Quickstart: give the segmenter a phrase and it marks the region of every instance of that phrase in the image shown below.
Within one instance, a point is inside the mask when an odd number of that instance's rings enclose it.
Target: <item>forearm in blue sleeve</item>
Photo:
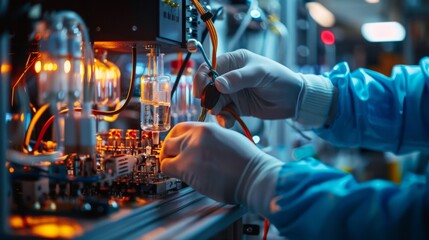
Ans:
[[[391,77],[387,77],[379,73],[362,68],[350,73],[347,63],[340,63],[326,76],[332,81],[338,92],[337,105],[337,112],[332,124],[328,127],[315,130],[318,135],[336,145],[352,147],[362,147],[377,150],[399,152],[407,152],[415,150],[429,149],[429,58],[423,58],[418,66],[394,66]]]
[[[403,181],[400,186],[387,181],[377,180],[359,183],[350,175],[333,168],[328,167],[313,159],[307,159],[297,162],[291,162],[284,165],[280,173],[276,193],[276,197],[272,200],[270,208],[272,213],[269,217],[270,221],[277,227],[281,234],[289,239],[396,239],[427,239],[428,225],[427,221],[428,211],[428,188],[425,177],[421,178],[413,175]]]

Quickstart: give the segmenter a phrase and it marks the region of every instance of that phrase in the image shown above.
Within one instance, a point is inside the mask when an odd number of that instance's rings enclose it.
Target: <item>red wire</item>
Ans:
[[[266,240],[267,238],[268,233],[270,225],[270,223],[268,219],[266,217],[264,220],[264,227],[263,240]]]
[[[55,117],[55,115],[52,115],[43,126],[37,138],[36,143],[32,151],[30,152],[34,152],[37,148],[38,149],[45,134],[47,130],[52,123]],[[68,109],[64,109],[59,112],[59,114],[64,114],[68,112]],[[77,111],[81,111],[81,109],[80,108],[76,108],[73,110]]]
[[[232,115],[237,121],[240,125],[245,135],[248,139],[254,143],[252,136],[249,130],[243,121],[240,117],[234,110],[231,105],[227,105],[229,106],[225,106],[222,110],[226,111]]]
[[[254,142],[251,134],[248,128],[241,118],[240,117],[234,110],[231,105],[225,106],[222,110],[226,111],[231,114],[240,125],[246,137],[255,144],[255,142]],[[266,217],[264,220],[264,227],[263,238],[261,239],[265,240],[267,239],[268,231],[269,231],[270,223],[268,219]]]
[[[33,151],[39,148],[40,145],[45,133],[49,127],[52,123],[55,117],[56,116],[51,116],[44,125],[41,130],[41,131],[38,136],[36,143],[33,149]]]

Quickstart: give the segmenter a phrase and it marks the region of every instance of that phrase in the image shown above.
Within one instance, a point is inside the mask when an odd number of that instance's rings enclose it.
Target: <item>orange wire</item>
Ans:
[[[212,70],[216,70],[217,65],[217,61],[216,59],[218,40],[216,30],[214,26],[213,21],[210,19],[205,22],[205,23],[210,34],[210,39],[211,37],[213,51],[212,54]],[[232,108],[227,106],[227,107],[223,109],[228,112],[235,118],[242,128],[247,138],[254,143],[253,139],[250,132],[245,124],[240,117],[236,114]],[[196,8],[199,14],[202,15],[206,13],[204,9],[201,5],[197,0],[191,0],[191,1]],[[264,224],[264,231],[263,240],[266,240],[270,224],[270,222],[265,217]],[[200,116],[204,116],[203,118],[206,118],[205,117],[205,113]]]
[[[33,152],[38,149],[44,136],[44,135],[48,128],[52,123],[55,117],[56,116],[51,116],[47,121],[42,128],[40,133],[39,134],[35,145],[32,151]]]
[[[228,105],[221,109],[231,114],[234,118],[240,125],[246,137],[255,144],[256,144],[253,140],[252,136],[249,129],[237,113],[236,113],[231,105]],[[270,221],[266,218],[264,220],[264,227],[263,238],[261,239],[266,240],[267,238],[267,237],[270,225]]]
[[[213,70],[216,70],[217,63],[216,58],[217,49],[218,41],[216,30],[214,26],[213,22],[210,18],[209,20],[205,21],[205,23],[210,34],[210,36],[212,44],[213,51],[212,56],[212,66]],[[200,15],[204,15],[206,12],[200,3],[196,0],[191,0],[191,1]]]
[[[240,117],[233,109],[231,105],[228,105],[221,109],[231,114],[237,121],[240,125],[245,135],[248,139],[254,143],[252,136],[249,129],[248,128]]]
[[[208,19],[205,23],[208,31],[210,35],[210,37],[212,44],[212,60],[211,62],[212,68],[215,72],[217,65],[217,51],[218,39],[216,30],[213,23],[212,19]],[[195,7],[198,12],[201,16],[205,14],[206,12],[198,0],[191,0],[192,3]],[[204,121],[207,111],[207,109],[203,108],[199,118],[198,121]]]

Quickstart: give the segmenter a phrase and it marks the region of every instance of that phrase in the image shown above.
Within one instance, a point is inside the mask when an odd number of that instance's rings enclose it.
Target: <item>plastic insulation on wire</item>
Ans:
[[[263,240],[266,240],[267,238],[268,233],[270,225],[270,221],[266,218],[264,220],[264,229],[263,236]]]
[[[129,88],[126,99],[124,103],[120,108],[110,111],[105,111],[97,110],[93,109],[91,110],[92,114],[99,115],[109,116],[118,114],[123,110],[125,109],[132,97],[133,91],[134,91],[134,87],[136,72],[136,63],[137,55],[136,48],[134,45],[132,48],[132,68],[131,77],[130,81]],[[37,139],[34,149],[37,149],[40,145],[44,136],[44,135],[49,127],[52,123],[54,119],[55,116],[51,116],[46,122],[42,128]],[[69,111],[68,109],[64,109],[59,112],[59,114],[64,114],[68,112]],[[82,111],[82,108],[75,108],[74,110],[79,112]]]
[[[24,144],[24,151],[28,151],[28,148],[30,144],[31,135],[37,123],[45,111],[49,108],[49,104],[45,104],[37,110],[34,116],[31,120],[28,128],[25,135]]]
[[[218,8],[217,8],[213,15],[212,20],[214,24],[215,22],[219,16],[223,13],[224,8],[221,6]],[[202,44],[203,43],[204,43],[206,37],[208,33],[208,28],[205,28],[201,36],[202,36],[200,40]]]
[[[191,0],[192,3],[195,7],[201,18],[204,22],[205,23],[208,30],[209,31],[212,44],[212,59],[210,67],[211,65],[211,70],[215,71],[216,69],[217,64],[216,60],[217,56],[217,51],[218,39],[216,30],[213,23],[212,18],[211,20],[212,15],[208,14],[207,13],[199,2],[199,1],[195,0]],[[204,121],[208,110],[204,107],[203,107],[199,117],[198,121]]]
[[[219,75],[213,67],[212,63],[209,60],[201,43],[195,39],[189,39],[187,44],[187,48],[189,52],[197,52],[198,48],[200,50],[203,56],[206,63],[210,69],[209,75],[211,79],[210,83],[204,88],[201,97],[201,103],[202,109],[198,121],[205,121],[208,109],[212,109],[218,101],[220,97],[220,92],[216,88],[214,83],[215,79]]]
[[[15,90],[18,85],[21,81],[27,72],[30,70],[40,57],[40,54],[39,54],[31,60],[26,66],[26,67],[18,79],[12,84],[11,100],[11,104],[13,107],[14,103],[14,100]],[[29,58],[31,56],[30,54]]]
[[[176,91],[182,75],[192,54],[191,52],[188,52],[181,66],[174,83],[172,89],[171,93],[171,97],[173,97],[173,96]],[[213,15],[212,19],[213,23],[215,22],[221,13],[223,13],[223,7],[219,7],[215,12]],[[202,42],[204,42],[207,36],[208,32],[208,28],[205,28],[202,34],[201,41]]]
[[[233,109],[231,105],[226,105],[222,110],[227,112],[231,114],[234,117],[241,127],[246,137],[254,143],[252,136],[248,128],[243,121]]]
[[[215,71],[217,64],[216,60],[217,54],[216,56],[217,51],[218,39],[215,27],[214,26],[213,22],[210,17],[210,19],[205,19],[207,20],[203,22],[205,23],[210,34],[210,36],[212,44],[213,51],[212,56],[212,62],[213,68]],[[204,16],[206,13],[206,12],[200,3],[196,0],[191,0],[192,4],[193,4],[200,15],[200,16]]]
[[[178,73],[172,88],[171,93],[171,98],[173,98],[173,96],[176,91],[180,81],[182,75],[192,54],[191,52],[188,52],[183,62],[182,63],[181,67]]]

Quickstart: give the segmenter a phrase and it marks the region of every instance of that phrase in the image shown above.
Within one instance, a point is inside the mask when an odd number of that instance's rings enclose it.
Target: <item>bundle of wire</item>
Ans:
[[[210,37],[212,44],[212,52],[211,71],[216,71],[217,63],[217,53],[218,39],[216,30],[214,26],[214,24],[211,18],[207,18],[204,22],[210,35]],[[192,3],[195,7],[200,16],[204,16],[208,14],[199,2],[199,1],[195,0],[191,0]],[[204,121],[206,117],[208,110],[207,108],[202,108],[200,116],[197,121]]]
[[[213,50],[212,55],[212,59],[211,63],[206,63],[211,67],[210,71],[216,72],[216,66],[217,50],[218,40],[216,30],[212,20],[208,18],[205,23],[210,34],[212,45]],[[247,138],[254,143],[253,139],[247,127],[241,119],[229,105],[223,109],[230,113],[239,123],[243,130]],[[202,16],[207,13],[206,12],[199,2],[196,0],[190,0],[196,8],[199,14]],[[264,221],[264,227],[263,240],[266,240],[270,224],[267,218]],[[208,109],[203,107],[198,121],[204,121],[206,117]]]

